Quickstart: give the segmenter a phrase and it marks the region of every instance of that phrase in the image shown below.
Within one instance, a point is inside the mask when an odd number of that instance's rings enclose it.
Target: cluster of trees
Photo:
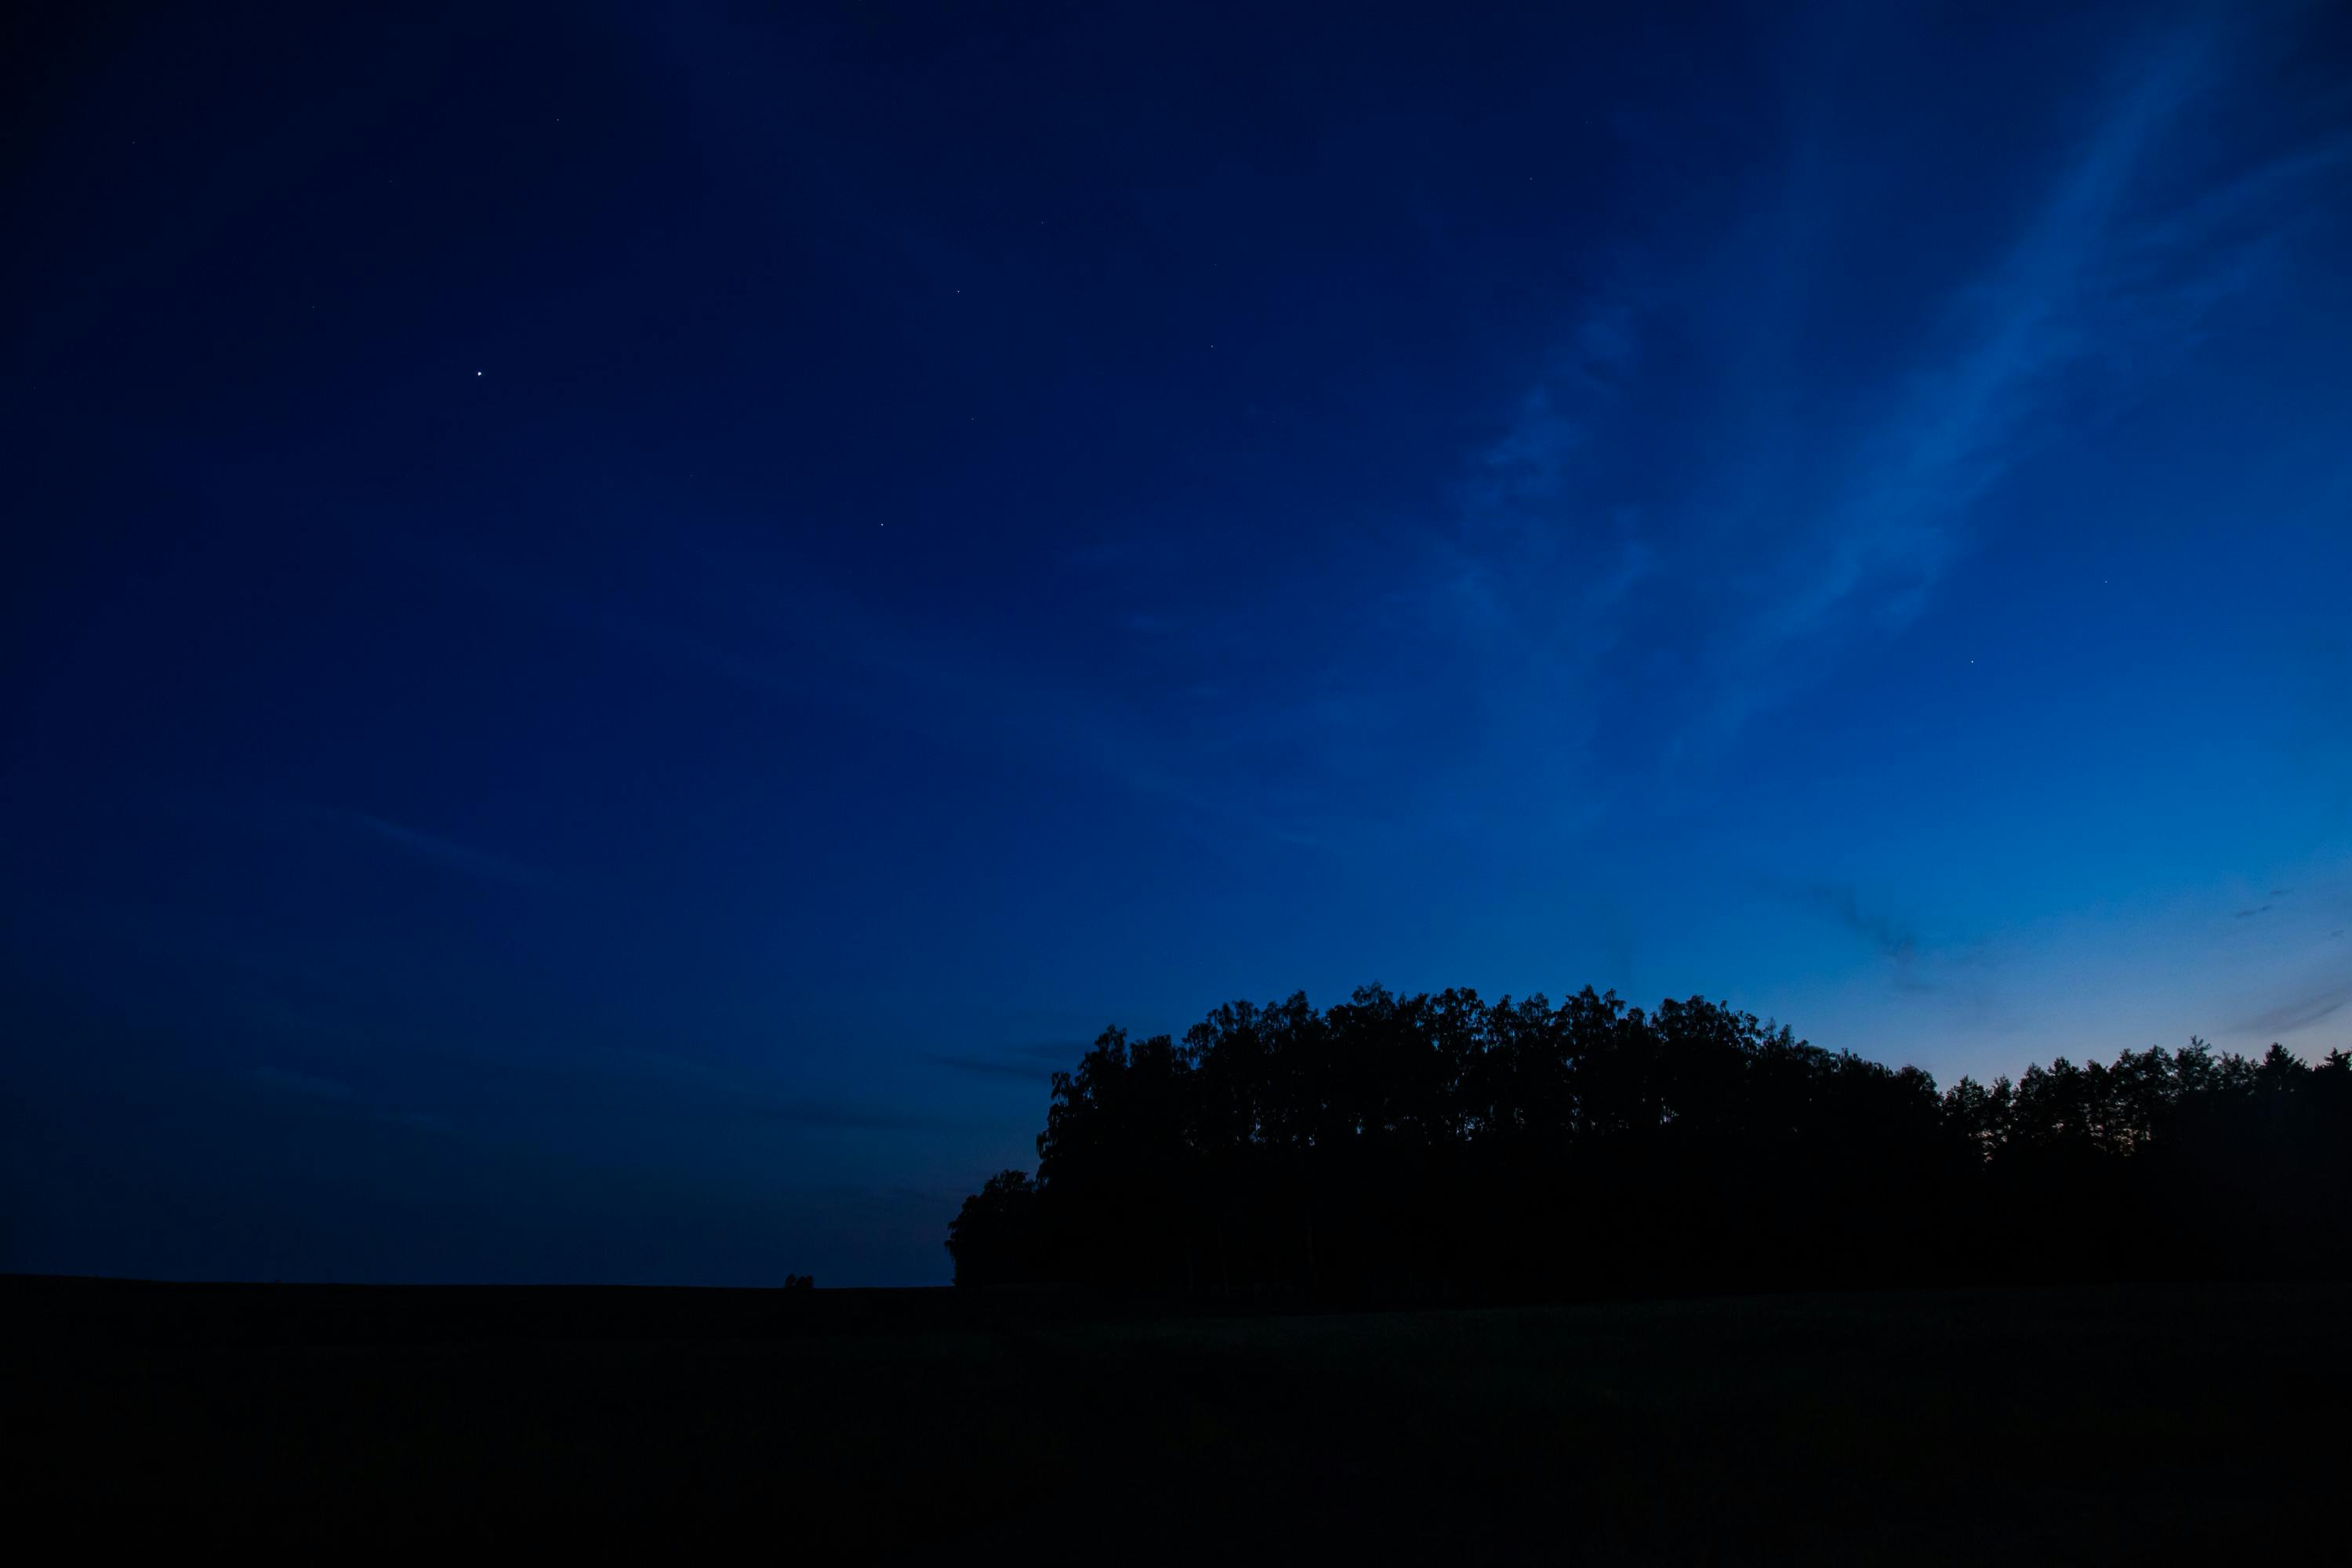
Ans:
[[[2192,1044],[2077,1066],[2063,1058],[1987,1086],[1966,1078],[1942,1093],[1928,1074],[1814,1047],[1750,1015],[1700,999],[1630,1009],[1612,994],[1486,1002],[1466,990],[1400,997],[1374,986],[1320,1012],[1305,1001],[1220,1006],[1179,1040],[1107,1030],[1072,1072],[1055,1074],[1036,1173],[1004,1171],[965,1202],[948,1239],[960,1285],[1069,1281],[1185,1294],[1286,1294],[1396,1300],[1522,1300],[1598,1293],[2155,1276],[2352,1274],[2352,1058],[2338,1050],[2315,1068],[2275,1045],[2258,1061]]]

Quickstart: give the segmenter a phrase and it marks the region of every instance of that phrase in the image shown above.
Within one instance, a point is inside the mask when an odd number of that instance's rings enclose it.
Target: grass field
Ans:
[[[951,1293],[160,1286],[17,1279],[3,1282],[16,1518],[59,1517],[89,1542],[119,1533],[261,1537],[343,1550],[409,1536],[541,1546],[588,1534],[605,1545],[660,1533],[729,1537],[781,1558],[1079,1562],[1340,1558],[1567,1561],[2345,1559],[2352,1289],[2331,1287],[2171,1288],[1766,1298],[1450,1312],[1156,1318],[1048,1297],[977,1301]]]

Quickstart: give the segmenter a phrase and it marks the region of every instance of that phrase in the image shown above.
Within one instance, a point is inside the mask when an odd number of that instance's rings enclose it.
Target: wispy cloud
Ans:
[[[1834,301],[1802,298],[1810,279],[1847,273],[1773,258],[1604,265],[1451,473],[1416,472],[1425,500],[1333,536],[1309,594],[1273,590],[1218,558],[1213,528],[1185,536],[1107,522],[1105,537],[1045,552],[1040,572],[1083,574],[1108,638],[1096,650],[1004,626],[899,614],[787,553],[761,530],[666,529],[657,566],[614,561],[567,584],[546,570],[460,565],[471,580],[677,666],[798,700],[821,701],[1024,765],[1048,764],[1168,807],[1216,839],[1383,849],[1402,828],[1511,816],[1531,833],[1574,831],[1602,815],[1591,760],[1612,704],[1644,733],[1614,739],[1608,766],[1671,773],[1678,758],[1719,755],[1756,716],[1825,677],[1840,654],[1916,620],[1971,542],[1985,500],[2037,452],[2118,396],[2104,372],[2130,358],[2143,377],[2215,307],[2255,277],[2248,263],[2336,162],[2326,150],[2297,146],[2210,179],[2149,179],[2189,111],[2229,100],[2228,56],[2196,30],[2164,37],[2112,75],[2076,141],[2053,159],[1991,263],[1953,284],[1905,363],[1818,426],[1787,414],[1784,395],[1818,346],[1793,324],[1748,362],[1676,290],[1733,298],[1759,268],[1776,322],[1835,320]],[[1728,387],[1681,469],[1652,430],[1691,384]],[[1754,228],[1790,247],[1814,245],[1835,181],[1790,180],[1788,212]],[[1633,425],[1650,430],[1642,473],[1592,484]],[[1181,578],[1189,598],[1181,620],[1137,584]],[[1593,255],[1637,255],[1622,235]],[[1728,251],[1718,228],[1695,245]]]
[[[942,1053],[929,1056],[926,1059],[934,1065],[976,1076],[1004,1079],[1027,1083],[1043,1083],[1049,1076],[1051,1069],[1039,1063],[968,1054]]]
[[[2352,980],[2336,979],[2324,984],[2307,992],[2263,1011],[2242,1022],[2235,1032],[2242,1035],[2287,1037],[2315,1026],[2341,1012],[2352,999]]]
[[[1790,420],[1780,405],[1816,347],[1794,328],[1753,364],[1690,315],[1672,277],[1626,269],[1594,288],[1495,432],[1469,447],[1446,497],[1444,522],[1384,538],[1375,584],[1335,563],[1333,596],[1357,595],[1356,620],[1392,634],[1379,649],[1345,637],[1323,676],[1262,687],[1251,711],[1230,718],[1240,745],[1269,734],[1301,739],[1318,768],[1289,773],[1290,798],[1267,797],[1270,813],[1340,843],[1350,767],[1383,782],[1387,819],[1445,820],[1449,787],[1465,822],[1503,808],[1502,790],[1514,820],[1572,832],[1605,814],[1593,770],[1606,709],[1629,719],[1638,733],[1615,737],[1607,765],[1675,775],[1721,755],[1755,718],[1830,675],[1839,656],[1915,622],[1984,525],[1985,501],[2024,464],[2157,380],[2215,307],[2257,278],[2255,259],[2336,160],[2304,147],[2213,175],[2179,151],[2185,121],[2242,93],[2210,32],[2192,26],[2122,57],[2078,138],[2052,159],[2040,190],[1989,266],[1952,284],[1907,357],[1843,422]],[[1664,385],[1685,386],[1696,370],[1743,389],[1697,475],[1666,467],[1628,476],[1610,467],[1625,421],[1655,421],[1659,406],[1638,396],[1653,361]],[[1444,750],[1460,776],[1433,785],[1423,752],[1391,731],[1415,702],[1466,733]],[[1758,226],[1787,246],[1811,246],[1825,215],[1810,209]],[[1847,200],[1852,193],[1798,179],[1787,199],[1799,205]],[[1788,297],[1773,307],[1790,323],[1820,315],[1834,303]],[[1711,301],[1732,292],[1718,259],[1692,268]],[[1798,280],[1841,272],[1764,259],[1766,272]],[[1381,693],[1368,722],[1343,700],[1358,689]]]
[[[1457,496],[1465,526],[1475,531],[1522,521],[1529,505],[1553,501],[1562,494],[1570,463],[1591,437],[1587,425],[1563,409],[1549,384],[1538,384],[1525,395],[1516,416],[1503,436],[1476,455]]]
[[[1054,1070],[1074,1068],[1089,1047],[1086,1041],[1048,1041],[1003,1047],[994,1051],[937,1053],[925,1058],[933,1064],[971,1075],[1004,1079],[1032,1084],[1043,1084]]]
[[[1641,356],[1639,290],[1614,283],[1596,290],[1535,382],[1509,402],[1424,515],[1392,518],[1338,547],[1309,604],[1284,595],[1266,608],[1296,621],[1287,645],[1299,656],[1279,669],[1252,664],[1233,671],[1249,703],[1221,715],[1227,731],[1209,754],[1252,752],[1284,763],[1278,788],[1264,792],[1268,809],[1295,832],[1347,853],[1389,854],[1402,836],[1446,835],[1507,814],[1533,843],[1572,832],[1590,818],[1595,805],[1565,789],[1599,724],[1602,661],[1627,632],[1633,595],[1663,563],[1636,509],[1595,503],[1587,480],[1594,447]]]
[[[1953,292],[1906,382],[1830,465],[1837,475],[1812,522],[1775,536],[1713,652],[1707,700],[1690,742],[1725,743],[1752,718],[1820,678],[1830,652],[1907,626],[1927,609],[1939,583],[1975,541],[1985,500],[2030,458],[2137,396],[2197,340],[2199,326],[2220,302],[2251,285],[2274,237],[2302,222],[2306,201],[2345,157],[2336,146],[2291,149],[2252,168],[2181,187],[2195,157],[2181,151],[2191,115],[2221,111],[2249,90],[2229,76],[2230,53],[2209,29],[2191,26],[2130,55],[2116,73],[2097,122],[2061,162],[2042,197],[1994,268]]]
[[[1704,719],[1718,742],[1811,679],[1821,645],[1900,628],[1923,612],[1937,584],[1966,546],[1972,509],[2032,453],[2060,435],[2069,377],[2121,347],[2120,336],[2159,335],[2184,324],[2201,297],[2189,288],[2143,291],[2127,320],[2114,310],[2125,256],[2146,256],[2149,233],[2128,221],[2127,198],[2154,143],[2186,102],[2206,85],[2206,54],[2195,37],[2180,37],[2135,61],[2092,133],[2077,147],[2000,264],[1948,301],[1945,324],[1904,390],[1854,442],[1820,521],[1779,542],[1772,568],[1754,580],[1747,615],[1718,647],[1712,707]],[[2204,237],[2185,228],[2171,240],[2168,258],[2179,259]]]
[[[1203,821],[1275,839],[1297,837],[1220,780],[1177,763],[1186,748],[1140,707],[970,630],[906,616],[852,590],[773,538],[746,531],[675,529],[602,564],[604,582],[502,564],[452,539],[429,538],[408,526],[385,526],[377,535],[390,548],[443,571],[462,584],[686,669],[774,696],[847,710],[877,725],[915,731],[1033,767],[1042,761],[1090,774]],[[424,851],[438,847],[468,857],[466,847],[371,818],[355,819]],[[1145,628],[1165,637],[1184,629],[1171,619],[1144,616]],[[486,869],[497,858],[471,857]]]
[[[1865,904],[1858,889],[1849,885],[1825,882],[1811,885],[1804,890],[1805,902],[1866,942],[1885,958],[1906,962],[1918,952],[1921,944],[1916,931],[1909,924]]]
[[[1074,1065],[1077,1059],[1092,1047],[1093,1041],[1086,1039],[1052,1039],[1003,1047],[1008,1051],[1034,1059],[1059,1065]]]
[[[537,881],[537,874],[520,861],[435,833],[365,813],[330,807],[311,807],[312,815],[398,847],[447,868],[479,879],[515,884]]]

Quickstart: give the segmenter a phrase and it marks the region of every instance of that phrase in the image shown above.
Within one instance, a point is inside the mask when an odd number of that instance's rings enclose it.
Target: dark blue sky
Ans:
[[[0,928],[6,1268],[264,1278],[929,1283],[959,1196],[1032,1150],[1050,1071],[1106,1024],[1177,1030],[1217,1001],[1356,986],[1718,995],[1837,1047],[1956,1077],[2187,1038],[2320,1053],[2352,1034],[2352,17],[2326,5],[1524,8],[862,4],[61,12],[6,50],[5,755]]]

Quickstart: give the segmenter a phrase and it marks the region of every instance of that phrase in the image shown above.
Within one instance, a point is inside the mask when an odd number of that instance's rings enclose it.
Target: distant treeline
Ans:
[[[1747,1014],[1696,998],[1645,1012],[1588,988],[1556,1006],[1541,996],[1489,1003],[1465,990],[1402,997],[1368,987],[1342,1005],[1223,1005],[1178,1040],[1106,1031],[1072,1073],[1055,1073],[1035,1176],[1006,1170],[965,1201],[948,1240],[960,1285],[1068,1281],[1165,1292],[1406,1300],[1510,1300],[1624,1292],[2138,1278],[2307,1277],[2352,1275],[2352,1058],[2339,1049],[2314,1068],[2275,1044],[2259,1061],[2191,1044],[2078,1066],[2063,1058],[1986,1086],[1966,1078],[1942,1093],[1928,1074],[1814,1047]]]

